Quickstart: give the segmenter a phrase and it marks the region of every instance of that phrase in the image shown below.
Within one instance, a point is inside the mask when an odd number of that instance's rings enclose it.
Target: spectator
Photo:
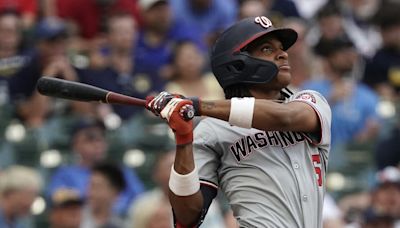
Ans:
[[[332,110],[332,150],[330,164],[331,168],[344,165],[346,161],[343,154],[336,152],[342,146],[351,143],[366,143],[371,142],[377,136],[380,122],[376,110],[378,99],[377,95],[367,87],[357,81],[359,73],[357,65],[361,60],[356,51],[351,41],[344,38],[336,38],[338,39],[328,40],[322,39],[315,48],[318,54],[324,57],[324,61],[325,77],[319,80],[312,80],[305,83],[304,88],[319,91],[328,101]]]
[[[363,221],[361,225],[361,228],[396,228],[395,225],[395,220],[392,216],[388,215],[382,214],[377,213],[371,210],[365,212],[363,217]]]
[[[36,21],[38,14],[38,6],[37,1],[33,0],[15,0],[11,1],[7,0],[1,0],[0,3],[0,12],[9,11],[13,11],[20,15],[21,15],[21,24],[23,29],[25,30],[33,28],[34,25]]]
[[[399,12],[400,3],[393,1],[388,3],[383,4],[377,13],[374,18],[375,23],[379,26],[382,39],[382,46],[368,63],[366,67],[364,78],[365,83],[372,87],[382,98],[389,100],[395,100],[399,98],[400,84],[399,76],[400,74],[400,16]]]
[[[73,129],[71,143],[71,147],[73,154],[76,158],[74,164],[66,165],[58,168],[51,179],[47,191],[48,195],[52,195],[58,188],[68,188],[77,190],[82,195],[86,198],[87,194],[87,185],[88,187],[92,167],[93,167],[98,163],[105,161],[107,154],[108,142],[106,141],[105,128],[102,122],[92,119],[80,119],[75,125]],[[132,200],[136,198],[143,190],[142,182],[138,179],[134,171],[127,168],[123,168],[124,177],[127,184],[127,188],[120,195],[114,206],[114,212],[121,215],[125,214]]]
[[[67,20],[77,26],[80,36],[87,40],[95,38],[105,32],[106,26],[106,19],[114,14],[127,13],[131,14],[137,21],[140,21],[139,13],[136,2],[131,0],[88,0],[84,1],[78,0],[55,0],[55,4],[53,16],[58,16]]]
[[[36,81],[43,75],[56,77],[57,76],[69,80],[76,80],[76,73],[66,56],[67,52],[67,34],[65,25],[62,21],[47,19],[42,21],[36,26],[35,35],[37,39],[36,48],[29,54],[27,62],[9,81],[11,99],[16,106],[16,115],[21,118],[26,125],[30,127],[38,127],[42,126],[51,110],[51,102],[50,98],[40,95],[36,90]]]
[[[107,44],[91,54],[92,64],[88,69],[78,70],[80,81],[92,85],[109,90],[136,97],[143,97],[148,93],[150,88],[148,79],[141,77],[136,77],[136,68],[134,65],[134,44],[137,38],[137,24],[130,14],[123,13],[114,15],[107,19]],[[100,114],[103,118],[109,113],[114,112],[121,118],[125,120],[130,118],[138,111],[143,109],[132,106],[128,106],[114,105],[111,109],[107,108],[105,113]]]
[[[377,173],[377,186],[372,192],[371,204],[370,209],[379,215],[385,215],[393,218],[400,223],[400,170],[396,167],[388,166],[382,170]]]
[[[146,75],[150,78],[150,82],[157,91],[161,91],[165,85],[166,81],[169,77],[168,64],[170,61],[172,53],[171,48],[175,43],[184,40],[190,40],[201,46],[202,44],[196,29],[187,24],[185,20],[180,20],[175,18],[169,2],[164,0],[140,0],[139,3],[144,22],[144,25],[139,34],[139,39],[136,45],[135,61],[138,72]]]
[[[308,42],[313,46],[321,39],[331,40],[331,39],[347,37],[354,43],[355,47],[361,55],[367,56],[373,54],[376,48],[379,43],[379,38],[374,28],[372,27],[367,28],[363,28],[359,27],[351,16],[347,14],[345,15],[343,8],[339,3],[341,3],[344,1],[328,1],[324,6],[319,9],[316,15],[316,24],[311,29],[307,37]],[[346,13],[350,13],[347,10]]]
[[[267,12],[266,11],[265,6],[261,0],[242,0],[244,1],[240,1],[238,17],[238,21],[239,20],[249,17],[254,17],[262,15],[266,15]]]
[[[316,15],[316,25],[312,27],[309,34],[307,38],[312,46],[314,45],[321,39],[331,40],[335,38],[340,37],[346,36],[345,30],[343,24],[343,16],[338,6],[335,3],[329,2],[319,9]]]
[[[362,54],[365,56],[371,56],[375,53],[381,42],[380,35],[376,27],[371,23],[371,19],[378,9],[380,4],[381,4],[381,0],[346,0],[340,2],[344,18],[344,22],[346,30],[360,52]]]
[[[14,12],[10,11],[0,12],[0,31],[1,35],[0,38],[0,59],[11,57],[13,57],[18,54],[21,42],[22,37],[21,20],[18,14]],[[11,70],[11,72],[16,72],[14,71]]]
[[[158,157],[153,174],[153,179],[156,183],[157,187],[145,193],[138,198],[131,207],[126,228],[168,228],[173,227],[172,214],[172,210],[168,199],[169,189],[168,185],[169,179],[169,172],[173,164],[175,155],[175,151],[171,151],[162,154]],[[205,219],[202,227],[206,228],[223,227],[224,225],[220,210],[216,201],[211,206]]]
[[[187,22],[190,27],[196,30],[196,33],[202,41],[203,45],[207,50],[214,41],[219,33],[221,32],[234,22],[236,19],[237,4],[233,1],[219,0],[170,0],[173,11],[177,20]]]
[[[81,227],[82,217],[82,210],[84,202],[83,198],[79,194],[78,192],[71,189],[66,189],[60,188],[52,195],[50,203],[49,222],[51,228],[77,228]]]
[[[92,172],[89,183],[88,190],[88,200],[83,212],[83,218],[82,227],[98,227],[117,228],[121,228],[123,224],[123,220],[112,211],[112,206],[115,202],[119,194],[124,190],[126,185],[123,173],[117,166],[109,163],[101,163],[96,165],[92,168]]]
[[[377,170],[381,170],[388,166],[399,166],[400,168],[400,155],[399,151],[400,145],[400,127],[397,122],[396,125],[391,131],[389,135],[380,139],[376,144],[374,148],[374,159]]]
[[[9,88],[8,81],[28,62],[28,58],[23,52],[20,48],[22,38],[22,34],[21,19],[16,13],[9,11],[4,12],[0,13],[0,83],[2,94],[0,95],[4,98],[1,101],[1,106],[8,102],[8,92]]]
[[[23,218],[29,215],[31,206],[33,202],[40,192],[42,187],[42,180],[38,172],[33,169],[21,166],[12,166],[0,172],[0,227],[5,228],[21,228],[27,226],[23,222]]]
[[[224,97],[223,92],[215,78],[211,73],[204,74],[203,72],[205,60],[198,48],[194,43],[188,41],[177,44],[174,49],[173,64],[173,76],[171,81],[166,86],[166,90],[173,93],[182,94],[186,96],[198,96],[207,99],[220,99]]]
[[[294,1],[288,0],[261,0],[264,4],[264,5],[268,12],[269,17],[272,17],[274,21],[277,21],[282,19],[283,18],[288,17],[292,17],[299,18],[300,16],[296,5]]]

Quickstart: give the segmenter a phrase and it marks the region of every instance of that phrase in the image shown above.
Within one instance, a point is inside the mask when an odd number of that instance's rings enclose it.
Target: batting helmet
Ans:
[[[293,29],[287,28],[275,28],[267,17],[263,16],[252,17],[241,20],[223,32],[214,45],[211,54],[211,64],[212,70],[222,88],[225,88],[234,84],[244,83],[249,84],[260,83],[264,83],[268,82],[278,74],[278,68],[274,63],[256,58],[250,56],[247,52],[243,50],[246,46],[258,38],[268,34],[273,34],[279,39],[283,46],[283,49],[286,50],[296,42],[297,38],[297,34]]]

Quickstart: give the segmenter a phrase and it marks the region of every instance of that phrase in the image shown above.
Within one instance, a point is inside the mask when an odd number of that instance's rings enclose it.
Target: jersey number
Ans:
[[[322,174],[320,164],[321,166],[321,160],[319,154],[315,154],[317,155],[312,155],[312,159],[316,175],[317,175],[317,180],[318,186],[322,186]]]

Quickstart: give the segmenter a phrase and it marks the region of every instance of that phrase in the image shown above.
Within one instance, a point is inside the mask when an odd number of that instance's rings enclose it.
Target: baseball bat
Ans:
[[[48,96],[72,100],[88,102],[95,101],[110,104],[132,105],[137,106],[145,106],[146,100],[137,98],[106,90],[101,88],[86,84],[52,77],[43,76],[38,80],[37,85],[37,89],[40,94]],[[193,107],[189,107],[183,112],[183,116],[185,120],[189,120],[193,118],[194,114]]]

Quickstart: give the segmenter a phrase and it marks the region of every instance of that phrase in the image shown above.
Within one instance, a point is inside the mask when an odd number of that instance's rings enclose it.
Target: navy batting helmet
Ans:
[[[283,49],[286,50],[296,42],[297,38],[297,34],[293,29],[287,28],[275,28],[267,17],[263,16],[252,17],[241,20],[223,32],[214,45],[211,54],[211,64],[212,70],[222,88],[225,88],[231,85],[242,83],[254,84],[255,83],[264,83],[268,82],[278,74],[278,68],[274,63],[256,58],[250,56],[247,52],[243,50],[246,46],[255,40],[267,34],[273,34],[279,39],[283,46]]]

